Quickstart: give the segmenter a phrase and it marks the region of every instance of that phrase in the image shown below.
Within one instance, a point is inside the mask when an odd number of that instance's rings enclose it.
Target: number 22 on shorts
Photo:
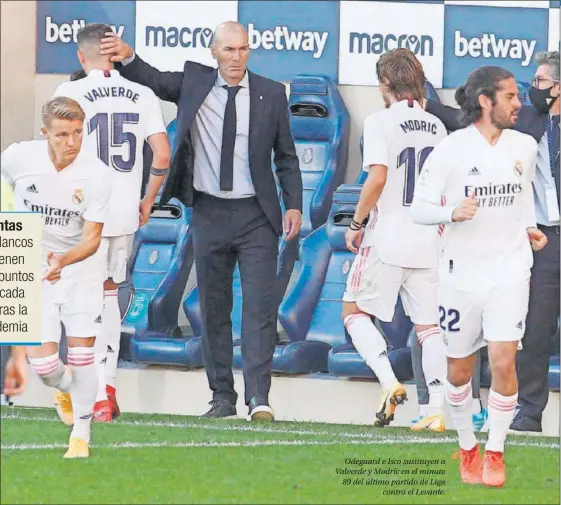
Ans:
[[[440,322],[440,328],[444,331],[453,332],[457,332],[460,330],[459,326],[460,318],[460,314],[458,310],[454,309],[450,309],[446,310],[443,306],[439,306]]]

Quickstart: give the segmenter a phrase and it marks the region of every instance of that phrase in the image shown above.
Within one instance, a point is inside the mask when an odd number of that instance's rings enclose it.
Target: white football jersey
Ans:
[[[116,236],[132,234],[139,228],[139,208],[143,171],[143,149],[144,141],[153,134],[166,132],[159,102],[153,91],[146,87],[125,79],[115,70],[108,71],[92,70],[85,78],[71,82],[64,82],[58,87],[53,96],[64,96],[76,100],[84,109],[86,117],[83,149],[93,151],[111,170],[111,196],[108,208],[109,217],[104,227],[103,236]]]
[[[418,175],[427,157],[433,149],[448,133],[439,119],[423,110],[416,101],[403,100],[392,104],[389,108],[373,113],[366,118],[364,128],[363,169],[367,171],[371,165],[384,165],[388,167],[386,183],[375,209],[371,211],[368,224],[363,238],[362,247],[374,246],[378,248],[381,261],[385,263],[410,268],[436,268],[438,257],[438,249],[439,237],[437,228],[420,225],[413,222],[410,213],[410,208]]]
[[[1,170],[3,178],[14,188],[15,210],[22,212],[38,212],[42,214],[43,231],[41,244],[43,269],[47,267],[46,257],[48,252],[64,253],[81,242],[85,220],[95,222],[104,222],[110,193],[110,178],[109,169],[97,159],[81,152],[73,162],[61,171],[57,171],[48,153],[48,144],[46,140],[31,140],[12,144],[1,154]],[[62,268],[61,277],[75,276],[80,279],[93,278],[97,271],[87,267],[87,260]]]
[[[509,129],[503,130],[496,144],[492,146],[475,126],[471,125],[450,135],[436,147],[427,160],[415,193],[415,198],[440,206],[445,203],[450,221],[452,210],[473,193],[477,200],[478,206],[475,216],[469,221],[447,223],[444,228],[440,264],[440,279],[449,281],[460,290],[471,291],[484,290],[529,278],[533,259],[532,252],[526,229],[530,226],[535,226],[535,213],[532,183],[535,172],[538,145],[531,136]]]

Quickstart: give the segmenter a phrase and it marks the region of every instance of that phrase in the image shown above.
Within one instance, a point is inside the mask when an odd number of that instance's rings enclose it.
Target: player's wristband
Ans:
[[[360,230],[363,226],[362,224],[354,220],[354,218],[353,218],[350,224],[350,229],[354,231],[356,231]]]
[[[162,176],[167,174],[168,170],[168,168],[159,168],[151,167],[150,169],[150,173],[153,175],[158,176]]]

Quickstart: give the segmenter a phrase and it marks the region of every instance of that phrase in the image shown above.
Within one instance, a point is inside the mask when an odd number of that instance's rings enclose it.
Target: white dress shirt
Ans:
[[[248,145],[250,110],[250,94],[248,72],[239,83],[241,88],[236,95],[236,135],[233,165],[233,191],[220,191],[220,170],[223,124],[228,92],[222,86],[228,85],[218,72],[216,82],[200,107],[198,111],[191,129],[194,152],[194,187],[199,191],[221,198],[233,199],[254,196],[255,192],[250,173]]]

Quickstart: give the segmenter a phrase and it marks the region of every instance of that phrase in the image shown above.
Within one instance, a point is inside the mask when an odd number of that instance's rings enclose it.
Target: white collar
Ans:
[[[248,88],[249,86],[249,80],[248,71],[246,70],[245,74],[241,81],[237,84],[239,86]],[[221,86],[221,87],[227,85],[229,86],[220,73],[218,70],[217,74],[216,85]]]

